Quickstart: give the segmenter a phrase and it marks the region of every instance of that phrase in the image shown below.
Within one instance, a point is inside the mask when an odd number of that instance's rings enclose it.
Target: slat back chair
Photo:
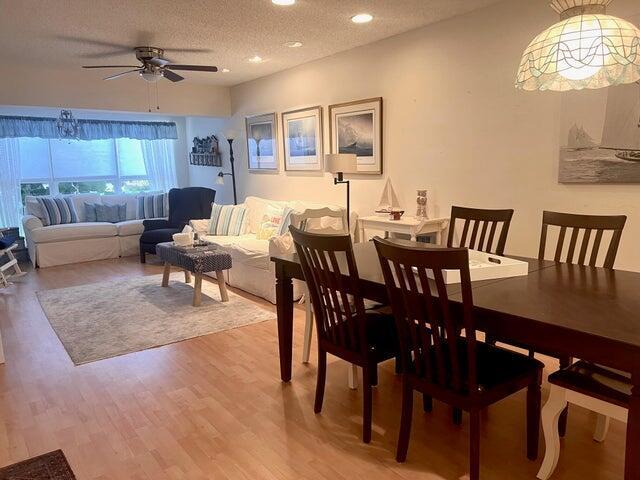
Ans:
[[[328,228],[322,229],[314,228],[313,233],[339,234],[343,235],[349,233],[346,210],[337,210],[327,207],[315,209],[307,209],[302,212],[292,212],[290,218],[290,222],[294,227],[307,232],[307,227],[313,219],[320,221],[325,218],[332,218],[340,220],[340,229]],[[309,361],[313,327],[313,313],[310,295],[308,290],[305,286],[304,298],[305,306],[305,328],[303,344],[303,352],[302,359],[303,363],[308,363]],[[356,379],[355,368],[352,367],[349,371],[349,384],[350,388],[356,388]]]
[[[463,247],[499,255],[503,255],[514,209],[481,209],[452,206],[450,223],[447,243],[447,247]],[[454,246],[454,239],[457,223],[462,223],[462,232],[458,244]]]
[[[613,269],[622,233],[627,217],[623,215],[607,216],[573,214],[544,211],[543,216],[539,252],[539,259],[545,259],[547,244],[547,236],[551,227],[560,227],[553,257],[554,261],[595,267],[597,265],[600,248],[604,248],[602,240],[605,232],[611,232],[611,236],[602,267]],[[578,247],[578,240],[582,230],[582,238]],[[593,242],[590,241],[593,235]]]
[[[544,211],[543,216],[538,258],[542,260],[546,258],[547,242],[552,227],[558,227],[558,234],[553,261],[594,267],[598,266],[598,259],[601,247],[603,248],[604,260],[601,267],[612,269],[614,265],[622,233],[627,217],[623,215],[606,216],[602,215],[586,215]],[[568,405],[561,413],[558,423],[559,436],[564,437],[566,432],[568,417]],[[561,369],[567,369],[573,362],[572,358],[548,352],[541,352],[551,356],[558,357]],[[603,240],[605,232],[611,235],[608,248],[604,247]],[[534,350],[529,350],[530,356],[534,354]],[[582,240],[578,241],[582,231]]]
[[[307,227],[311,220],[317,219],[319,222],[324,218],[335,218],[340,220],[341,224],[339,229],[329,228],[324,229],[314,228],[312,233],[341,234],[348,234],[349,232],[346,209],[337,210],[327,207],[323,208],[313,209],[307,209],[300,213],[295,212],[291,213],[291,225],[304,231],[308,231]]]
[[[380,256],[383,274],[387,285],[398,328],[403,372],[410,372],[437,389],[445,389],[460,393],[476,394],[477,386],[475,356],[476,336],[475,327],[471,313],[472,299],[468,254],[468,249],[452,248],[417,251],[399,247],[391,242],[376,240],[376,247]],[[443,274],[444,269],[460,271],[463,301],[462,322],[451,310]],[[460,365],[460,348],[466,348],[467,365]],[[462,326],[466,334],[465,342],[460,342]],[[434,280],[429,279],[427,270],[433,271]],[[462,372],[467,372],[463,381]]]
[[[379,362],[398,356],[395,335],[376,335],[377,343],[369,335],[369,326],[378,329],[388,324],[390,333],[395,333],[392,317],[366,312],[363,298],[360,291],[358,273],[350,235],[329,235],[304,232],[291,225],[290,229],[311,298],[316,321],[316,330],[318,342],[318,376],[314,411],[318,413],[322,410],[326,373],[326,354],[330,353],[351,363],[363,368],[363,399],[364,403],[363,424],[363,439],[367,444],[371,438],[372,379],[376,378],[375,372]],[[373,315],[374,321],[368,322]]]
[[[540,388],[543,365],[539,362],[517,353],[488,345],[476,339],[468,250],[464,248],[428,248],[399,245],[376,237],[374,239],[396,322],[402,363],[403,391],[401,422],[396,458],[400,463],[406,460],[411,426],[413,390],[417,390],[470,413],[470,479],[479,479],[479,433],[480,411],[487,406],[523,388],[528,388],[527,403],[527,454],[532,460],[537,456],[540,407]],[[461,308],[454,308],[449,299],[443,273],[444,269],[460,272],[462,303]],[[509,365],[509,372],[505,372],[504,365]],[[428,278],[431,271],[433,279]]]

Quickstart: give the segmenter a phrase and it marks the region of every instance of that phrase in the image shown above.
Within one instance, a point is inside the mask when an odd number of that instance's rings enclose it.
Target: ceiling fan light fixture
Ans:
[[[163,77],[163,73],[159,71],[142,71],[144,72],[140,72],[140,76],[146,81],[150,83],[154,83],[158,81],[159,79]]]
[[[258,55],[254,55],[254,56],[248,59],[248,60],[250,63],[254,63],[256,64],[261,63],[264,61],[263,58]]]
[[[297,0],[272,0],[272,3],[279,6],[287,6],[294,5],[296,1]]]
[[[606,14],[606,7],[614,0],[552,0],[550,5],[560,16],[561,20],[534,38],[523,54],[516,79],[516,88],[526,90],[549,90],[560,91],[601,88],[621,84],[632,83],[640,80],[640,29],[628,21]]]
[[[362,24],[371,22],[373,20],[373,16],[371,14],[367,13],[360,13],[351,17],[351,21],[354,23],[358,24]]]
[[[298,48],[303,46],[302,42],[298,41],[289,41],[284,44],[286,47],[293,48]]]

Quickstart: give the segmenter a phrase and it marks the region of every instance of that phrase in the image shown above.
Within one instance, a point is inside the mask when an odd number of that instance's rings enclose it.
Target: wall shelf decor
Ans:
[[[191,165],[221,167],[222,165],[222,159],[218,143],[218,139],[215,135],[211,135],[204,138],[194,137],[192,150],[189,155],[189,160]]]

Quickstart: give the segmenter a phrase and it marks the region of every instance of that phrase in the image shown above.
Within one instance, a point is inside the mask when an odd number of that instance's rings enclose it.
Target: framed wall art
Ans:
[[[279,165],[277,143],[277,130],[276,113],[270,113],[245,118],[246,128],[247,147],[248,159],[248,167],[250,171],[278,171]]]
[[[333,105],[329,105],[329,122],[331,153],[357,154],[357,173],[370,174],[381,174],[383,163],[383,104],[382,97],[374,98]]]
[[[285,171],[322,171],[323,167],[322,113],[322,107],[318,106],[282,113],[285,165]]]

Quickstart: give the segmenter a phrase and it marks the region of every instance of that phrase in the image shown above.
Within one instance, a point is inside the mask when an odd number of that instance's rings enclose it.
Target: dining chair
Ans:
[[[606,216],[602,215],[586,215],[544,211],[543,216],[538,258],[544,261],[549,245],[553,253],[553,261],[592,267],[601,266],[608,269],[613,269],[621,237],[627,218],[623,215]],[[569,367],[574,359],[551,352],[539,352],[559,359],[561,369]],[[569,408],[565,408],[560,417],[558,424],[560,437],[565,435]],[[552,233],[557,233],[554,249],[554,241],[549,241]],[[531,357],[535,351],[529,350]],[[608,247],[605,246],[608,238]],[[598,422],[603,423],[605,419]]]
[[[374,239],[396,322],[402,366],[402,400],[401,421],[396,458],[398,462],[404,462],[407,456],[413,409],[413,391],[415,390],[470,413],[470,479],[479,479],[479,442],[481,410],[523,389],[527,389],[527,457],[533,461],[537,457],[539,430],[541,386],[543,364],[537,360],[513,351],[490,345],[477,340],[474,318],[468,252],[466,248],[429,248],[399,245],[376,237]],[[458,270],[461,277],[462,304],[454,305],[450,302],[442,270]]]
[[[481,209],[453,206],[451,209],[450,222],[447,243],[447,247],[464,247],[498,255],[503,255],[514,209]],[[457,225],[462,223],[462,232],[458,243],[454,241]]]
[[[547,480],[554,472],[558,462],[560,453],[560,436],[558,430],[558,422],[568,403],[574,404],[598,413],[598,420],[594,440],[598,442],[603,442],[608,429],[610,417],[626,423],[632,386],[630,379],[630,374],[596,365],[585,361],[580,361],[549,375],[550,391],[549,398],[542,410],[542,422],[545,441],[545,456],[537,476],[541,480]]]
[[[372,407],[372,385],[377,383],[377,365],[398,355],[397,338],[393,316],[377,310],[365,310],[365,304],[359,288],[359,279],[350,235],[332,235],[308,233],[291,225],[290,230],[312,301],[315,318],[318,352],[318,368],[314,412],[321,413],[325,388],[327,352],[362,368],[363,398],[363,441],[368,444],[371,439]]]
[[[313,233],[338,234],[343,235],[349,233],[349,225],[346,210],[337,210],[327,207],[315,209],[307,209],[302,212],[292,212],[290,216],[290,223],[296,227],[306,232],[309,222],[315,220],[319,222],[326,218],[336,219],[340,220],[339,228],[323,228],[317,225],[313,226]],[[305,324],[302,360],[304,364],[309,362],[313,331],[313,312],[310,295],[307,287],[305,284],[303,294],[305,309]],[[348,385],[350,389],[357,389],[357,367],[351,363],[348,373]]]

